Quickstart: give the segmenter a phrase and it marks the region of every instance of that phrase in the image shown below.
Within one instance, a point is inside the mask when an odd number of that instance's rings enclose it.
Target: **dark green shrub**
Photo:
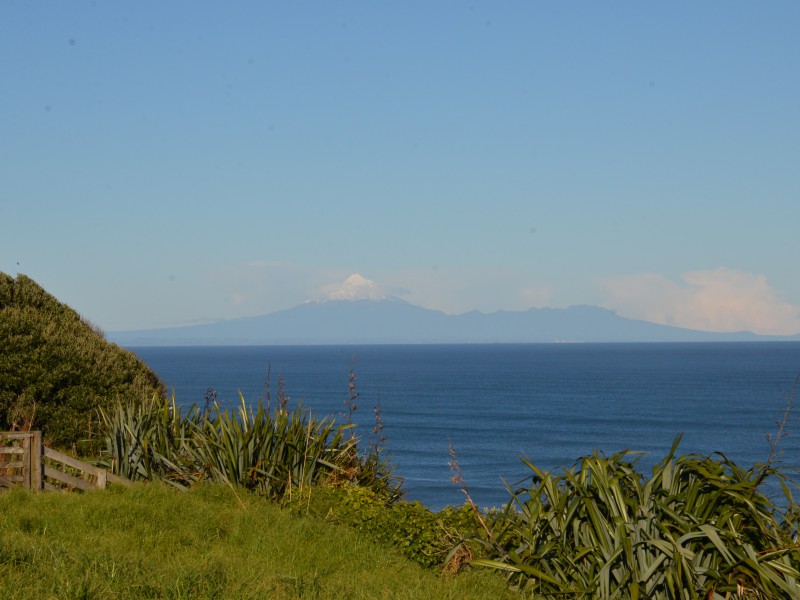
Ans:
[[[72,309],[56,300],[33,281],[21,274],[15,279],[0,272],[0,407],[0,430],[17,427],[41,429],[49,443],[58,446],[81,445],[98,436],[97,408],[111,406],[119,400],[138,401],[154,394],[164,396],[165,388],[154,373],[132,353],[107,342],[99,330],[84,320]]]

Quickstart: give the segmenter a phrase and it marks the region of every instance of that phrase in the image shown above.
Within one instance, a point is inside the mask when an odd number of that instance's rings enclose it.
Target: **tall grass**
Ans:
[[[445,579],[351,529],[307,517],[299,517],[251,494],[236,494],[229,486],[208,484],[182,494],[165,486],[137,484],[129,488],[113,488],[81,494],[34,494],[18,489],[0,496],[0,598],[36,599],[179,598],[362,599],[513,599],[502,578],[486,573],[468,573]]]
[[[487,558],[477,559],[471,564],[506,571],[510,583],[517,589],[533,592],[537,597],[564,598],[700,599],[711,598],[800,598],[800,553],[797,510],[787,482],[774,467],[744,470],[720,454],[711,457],[690,455],[676,456],[680,435],[669,453],[647,479],[635,470],[635,462],[626,451],[607,458],[596,453],[579,460],[575,467],[557,474],[540,469],[529,461],[523,460],[532,473],[530,486],[509,490],[512,498],[503,512],[495,516],[491,524],[492,542]],[[777,477],[786,495],[786,504],[776,504],[762,492],[765,477]]]

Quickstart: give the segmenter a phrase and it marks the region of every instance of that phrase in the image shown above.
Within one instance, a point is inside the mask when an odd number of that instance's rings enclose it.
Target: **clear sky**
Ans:
[[[451,313],[595,303],[631,317],[704,329],[800,333],[800,2],[750,2],[185,2],[28,2],[4,0],[0,11],[0,272],[27,274],[104,330],[175,326],[265,313],[328,296],[383,294]]]

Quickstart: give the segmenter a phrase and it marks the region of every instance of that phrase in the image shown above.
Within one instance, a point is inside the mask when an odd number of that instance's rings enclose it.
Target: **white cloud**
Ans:
[[[232,304],[236,306],[240,306],[246,304],[248,300],[248,298],[246,294],[239,292],[235,292],[231,294],[231,300]]]
[[[321,292],[323,298],[333,300],[376,300],[385,299],[387,296],[379,284],[356,273],[351,275],[343,282],[339,284],[321,286]]]
[[[539,308],[549,306],[553,295],[553,287],[544,285],[540,286],[527,287],[522,289],[522,296],[529,307],[534,308]]]
[[[616,277],[603,282],[604,306],[628,317],[641,319],[657,323],[702,330],[726,332],[746,330],[762,334],[788,335],[800,332],[800,308],[784,300],[778,291],[769,285],[765,276],[727,268],[683,273],[680,283],[673,281],[660,274],[648,273]]]

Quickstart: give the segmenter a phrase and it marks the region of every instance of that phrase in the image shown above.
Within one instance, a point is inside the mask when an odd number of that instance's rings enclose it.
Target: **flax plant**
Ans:
[[[190,465],[188,460],[187,443],[192,437],[192,433],[201,419],[199,411],[194,405],[186,415],[182,415],[174,396],[167,400],[156,395],[138,404],[119,402],[112,411],[100,410],[100,416],[107,432],[103,463],[115,473],[132,480],[148,480],[161,479],[183,490],[195,477],[188,476]]]
[[[505,571],[512,586],[542,597],[575,598],[689,599],[714,598],[800,598],[800,549],[796,541],[797,513],[786,481],[781,481],[790,507],[783,511],[761,491],[765,472],[759,466],[745,471],[720,454],[710,457],[691,455],[676,456],[680,435],[665,459],[655,467],[649,480],[637,472],[629,451],[606,457],[596,453],[579,460],[574,467],[558,475],[538,468],[528,460],[523,461],[532,472],[530,488],[510,489],[511,502],[492,522],[492,535],[503,549],[471,564]],[[781,478],[780,473],[770,466],[767,473]]]
[[[247,407],[244,399],[240,394],[240,405],[235,413],[215,407],[209,417],[200,422],[189,450],[193,464],[200,465],[203,476],[215,481],[238,485],[269,497],[280,498],[293,490],[318,482],[335,473],[343,473],[350,467],[357,452],[355,439],[343,434],[349,427],[337,427],[332,418],[315,419],[305,408],[298,407],[291,411],[280,409],[270,414],[260,402],[255,411]]]
[[[241,487],[270,498],[281,499],[306,486],[332,480],[353,481],[376,490],[398,492],[399,483],[391,476],[391,466],[370,453],[359,455],[356,436],[348,434],[355,425],[337,425],[332,418],[317,418],[306,408],[299,406],[290,411],[282,405],[270,413],[260,400],[255,408],[248,407],[240,393],[240,406],[234,411],[223,409],[217,404],[201,411],[195,404],[183,414],[173,398],[167,401],[156,397],[140,405],[119,404],[113,412],[100,411],[108,433],[104,462],[114,472],[135,480],[161,480],[183,489],[205,480]]]

